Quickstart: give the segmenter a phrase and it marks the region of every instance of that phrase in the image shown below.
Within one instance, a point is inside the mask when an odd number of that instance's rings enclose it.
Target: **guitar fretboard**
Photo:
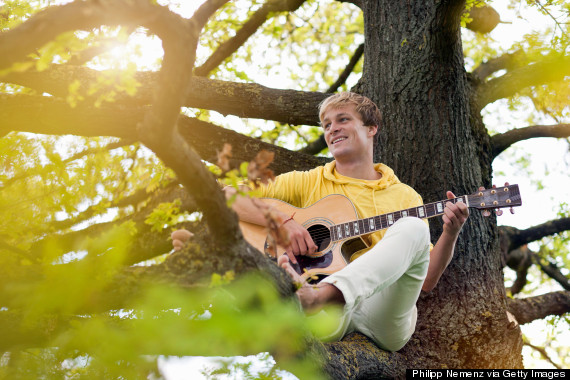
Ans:
[[[355,220],[350,222],[334,225],[329,228],[330,230],[332,241],[338,241],[367,234],[388,228],[401,218],[410,216],[417,217],[422,219],[434,217],[443,214],[446,202],[456,203],[460,202],[468,204],[467,200],[467,196],[461,196],[456,198],[430,203],[425,205],[367,218]]]

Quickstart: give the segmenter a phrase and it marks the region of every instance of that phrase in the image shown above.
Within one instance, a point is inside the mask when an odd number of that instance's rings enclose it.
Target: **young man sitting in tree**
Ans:
[[[371,247],[368,252],[352,260],[350,264],[314,285],[305,284],[296,293],[304,310],[314,313],[327,304],[336,303],[343,307],[342,320],[334,336],[340,338],[350,331],[357,331],[369,337],[382,349],[392,351],[400,350],[414,333],[417,316],[416,302],[422,289],[427,292],[434,288],[444,270],[451,260],[458,235],[469,214],[468,208],[462,203],[447,202],[443,216],[443,233],[432,249],[427,222],[415,217],[400,218],[390,228],[367,235]],[[308,207],[327,195],[342,194],[351,200],[361,219],[423,205],[422,199],[412,188],[400,182],[391,169],[385,165],[373,163],[373,144],[381,122],[381,115],[376,105],[369,99],[358,94],[345,92],[333,95],[321,102],[319,115],[328,147],[335,160],[325,165],[306,172],[291,172],[278,176],[274,181],[260,189],[261,196],[278,199],[300,208]],[[289,235],[290,245],[286,249],[286,254],[278,258],[278,262],[296,282],[303,282],[290,263],[297,264],[296,256],[314,253],[317,249],[308,231],[291,216],[275,210]],[[266,226],[267,220],[252,198],[238,196],[232,207],[242,221]],[[225,190],[229,198],[237,192],[228,186]],[[175,231],[173,235],[175,246],[181,244]],[[447,192],[448,199],[455,197],[451,192]]]

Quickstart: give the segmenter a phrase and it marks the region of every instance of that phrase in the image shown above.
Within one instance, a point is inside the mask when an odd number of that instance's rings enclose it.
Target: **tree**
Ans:
[[[374,157],[392,167],[402,181],[414,187],[427,202],[439,200],[445,188],[464,195],[492,184],[492,161],[519,140],[537,137],[569,137],[567,102],[569,67],[567,24],[555,23],[560,30],[550,46],[536,42],[516,52],[476,59],[476,69],[466,72],[460,24],[485,32],[499,21],[492,8],[463,15],[474,4],[461,1],[401,2],[358,0],[326,4],[297,0],[229,3],[225,0],[207,0],[187,19],[165,7],[145,0],[108,2],[99,0],[44,7],[9,1],[2,9],[4,29],[0,35],[0,67],[4,91],[0,103],[0,127],[5,154],[2,170],[3,254],[2,297],[2,348],[7,365],[20,362],[23,347],[65,347],[85,353],[134,377],[153,370],[153,363],[133,368],[134,353],[120,361],[82,340],[93,331],[105,331],[114,343],[129,331],[148,331],[134,343],[137,354],[228,354],[268,350],[293,370],[298,350],[308,350],[321,357],[323,372],[334,378],[402,377],[406,368],[522,368],[520,325],[550,315],[563,315],[570,310],[569,280],[562,269],[527,249],[526,243],[569,230],[568,216],[525,230],[497,226],[496,220],[474,211],[460,238],[454,259],[435,290],[420,297],[418,326],[412,340],[399,353],[382,352],[359,333],[350,335],[341,342],[322,344],[312,340],[300,349],[297,342],[306,331],[283,338],[292,327],[284,322],[275,340],[250,333],[255,313],[237,323],[230,306],[279,316],[299,321],[269,293],[249,293],[254,284],[232,279],[253,272],[267,273],[281,296],[290,297],[295,289],[284,273],[242,239],[235,215],[228,208],[216,178],[235,184],[239,173],[247,174],[242,162],[263,167],[270,162],[257,154],[264,149],[275,153],[270,167],[274,173],[313,168],[329,159],[313,155],[325,148],[318,136],[317,103],[344,85],[351,71],[360,76],[353,89],[378,103],[384,118]],[[267,35],[290,43],[278,46],[315,72],[299,80],[298,90],[280,90],[251,83],[235,61],[251,58],[256,43]],[[118,71],[95,69],[100,55],[118,42],[141,31],[160,38],[164,52],[159,71],[137,71],[131,66]],[[556,117],[558,125],[533,125],[490,136],[483,122],[480,111],[497,99],[529,96],[539,109]],[[505,264],[517,269],[518,277],[508,294],[517,294],[525,283],[526,270],[535,262],[567,290],[519,300],[507,296],[502,271]],[[208,111],[275,122],[275,132],[253,128],[253,138],[219,126]],[[185,344],[144,345],[158,329],[181,332],[190,321],[202,327],[188,335],[212,343],[199,349]],[[131,266],[168,252],[170,227],[184,225],[196,233],[194,243],[147,266]],[[250,337],[234,332],[235,344],[216,340],[216,331],[230,319]],[[86,136],[91,139],[73,141],[62,159],[61,139],[33,137],[13,131],[37,134]],[[277,146],[289,130],[309,143],[299,152]],[[237,283],[234,302],[203,285]],[[197,307],[212,302],[215,306],[209,323],[199,322]],[[97,222],[96,218],[111,208],[118,210],[112,222]],[[41,351],[55,362],[69,358],[57,351]],[[433,240],[441,233],[441,222],[430,221]],[[59,266],[72,252],[81,252],[85,257]],[[131,320],[115,310],[144,310]],[[179,211],[201,212],[179,224]],[[221,165],[223,170],[205,167],[203,161]],[[150,149],[167,168],[163,166],[136,141]],[[568,11],[568,4],[549,4]],[[328,89],[315,86],[335,81]],[[150,315],[162,322],[154,327]],[[536,2],[545,13],[552,10]],[[230,158],[224,143],[232,146]]]

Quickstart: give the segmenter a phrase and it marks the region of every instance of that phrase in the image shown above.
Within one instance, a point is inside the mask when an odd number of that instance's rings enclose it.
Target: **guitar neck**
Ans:
[[[449,202],[456,203],[461,202],[469,206],[469,197],[466,195],[455,198],[448,199],[394,212],[334,225],[330,227],[332,241],[339,241],[349,238],[361,236],[388,228],[401,218],[410,216],[425,219],[437,216],[442,215],[445,207],[445,203]]]

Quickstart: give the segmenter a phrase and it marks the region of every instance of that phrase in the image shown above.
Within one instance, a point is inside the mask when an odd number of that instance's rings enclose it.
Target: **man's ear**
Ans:
[[[368,134],[369,136],[373,136],[377,134],[378,130],[378,126],[376,125],[372,126],[368,126],[369,129]]]

